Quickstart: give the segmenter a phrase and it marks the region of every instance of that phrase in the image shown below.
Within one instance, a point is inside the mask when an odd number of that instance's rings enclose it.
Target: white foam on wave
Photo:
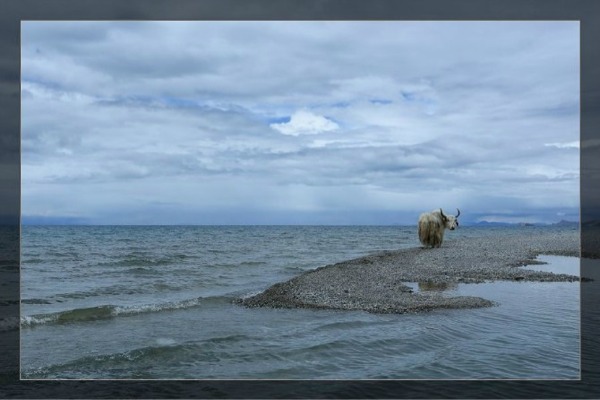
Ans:
[[[241,296],[241,299],[244,300],[245,300],[252,297],[260,294],[264,292],[266,289],[265,290],[253,291],[247,293]]]
[[[200,305],[205,298],[203,297],[194,298],[175,302],[157,303],[133,306],[120,306],[115,308],[114,313],[116,315],[130,315],[151,312],[157,312],[170,310],[174,310],[193,307]]]
[[[20,321],[21,327],[28,327],[53,322],[58,320],[58,316],[51,314],[50,315],[34,316],[21,316]]]
[[[168,338],[157,338],[156,340],[156,344],[160,346],[169,346],[174,345],[177,343],[174,339]]]
[[[127,306],[102,305],[85,309],[78,309],[62,311],[56,313],[27,316],[22,316],[20,319],[21,327],[30,327],[44,324],[60,322],[80,322],[111,318],[119,316],[127,316],[148,313],[184,309],[199,306],[208,298],[202,297],[198,297],[175,302],[157,303]],[[3,325],[0,321],[0,331],[3,331]],[[90,313],[85,315],[80,315],[85,312]],[[6,326],[12,326],[7,321]],[[13,323],[18,327],[18,322]]]

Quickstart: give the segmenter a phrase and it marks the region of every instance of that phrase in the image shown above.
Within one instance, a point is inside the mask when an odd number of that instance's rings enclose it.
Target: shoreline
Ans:
[[[578,231],[558,231],[538,232],[533,238],[530,232],[525,231],[501,237],[493,241],[488,238],[462,238],[445,240],[441,248],[431,249],[413,248],[381,252],[320,267],[302,274],[287,281],[275,284],[257,295],[237,300],[239,304],[249,307],[331,309],[342,310],[359,310],[376,313],[414,313],[433,310],[489,307],[495,305],[492,301],[479,297],[463,296],[451,297],[437,291],[421,291],[416,293],[405,283],[414,282],[429,285],[438,285],[464,283],[478,283],[501,280],[509,281],[580,282],[579,276],[537,271],[521,268],[526,265],[544,264],[534,259],[541,254],[581,257]]]

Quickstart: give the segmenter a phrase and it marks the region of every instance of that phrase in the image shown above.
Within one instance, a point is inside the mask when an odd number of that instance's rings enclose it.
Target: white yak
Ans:
[[[453,230],[458,227],[458,218],[460,214],[460,210],[457,209],[458,213],[456,216],[448,216],[444,214],[441,208],[439,210],[435,210],[429,213],[424,213],[420,215],[418,225],[418,232],[420,241],[424,246],[425,248],[430,247],[440,247],[443,241],[445,229]]]

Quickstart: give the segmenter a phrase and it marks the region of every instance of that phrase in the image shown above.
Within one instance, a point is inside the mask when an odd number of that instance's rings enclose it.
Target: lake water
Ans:
[[[232,303],[236,298],[252,295],[310,269],[380,251],[418,246],[415,227],[387,226],[24,226],[22,230],[21,271],[21,372],[24,379],[452,379],[578,379],[580,375],[579,283],[503,282],[432,287],[411,283],[416,290],[440,290],[449,295],[472,295],[496,301],[496,307],[470,310],[441,310],[419,314],[381,315],[353,311],[247,308]],[[496,238],[539,229],[572,229],[560,227],[464,227],[448,234],[449,238],[489,235]],[[535,265],[528,268],[578,274],[579,258],[540,256],[549,265]]]

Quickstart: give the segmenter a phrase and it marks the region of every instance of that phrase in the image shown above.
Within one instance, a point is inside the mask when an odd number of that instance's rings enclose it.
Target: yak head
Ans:
[[[457,228],[459,224],[458,219],[458,218],[460,214],[460,211],[457,207],[457,212],[458,212],[456,216],[448,216],[444,214],[441,208],[440,209],[440,214],[444,223],[445,227],[450,230],[453,230]]]

